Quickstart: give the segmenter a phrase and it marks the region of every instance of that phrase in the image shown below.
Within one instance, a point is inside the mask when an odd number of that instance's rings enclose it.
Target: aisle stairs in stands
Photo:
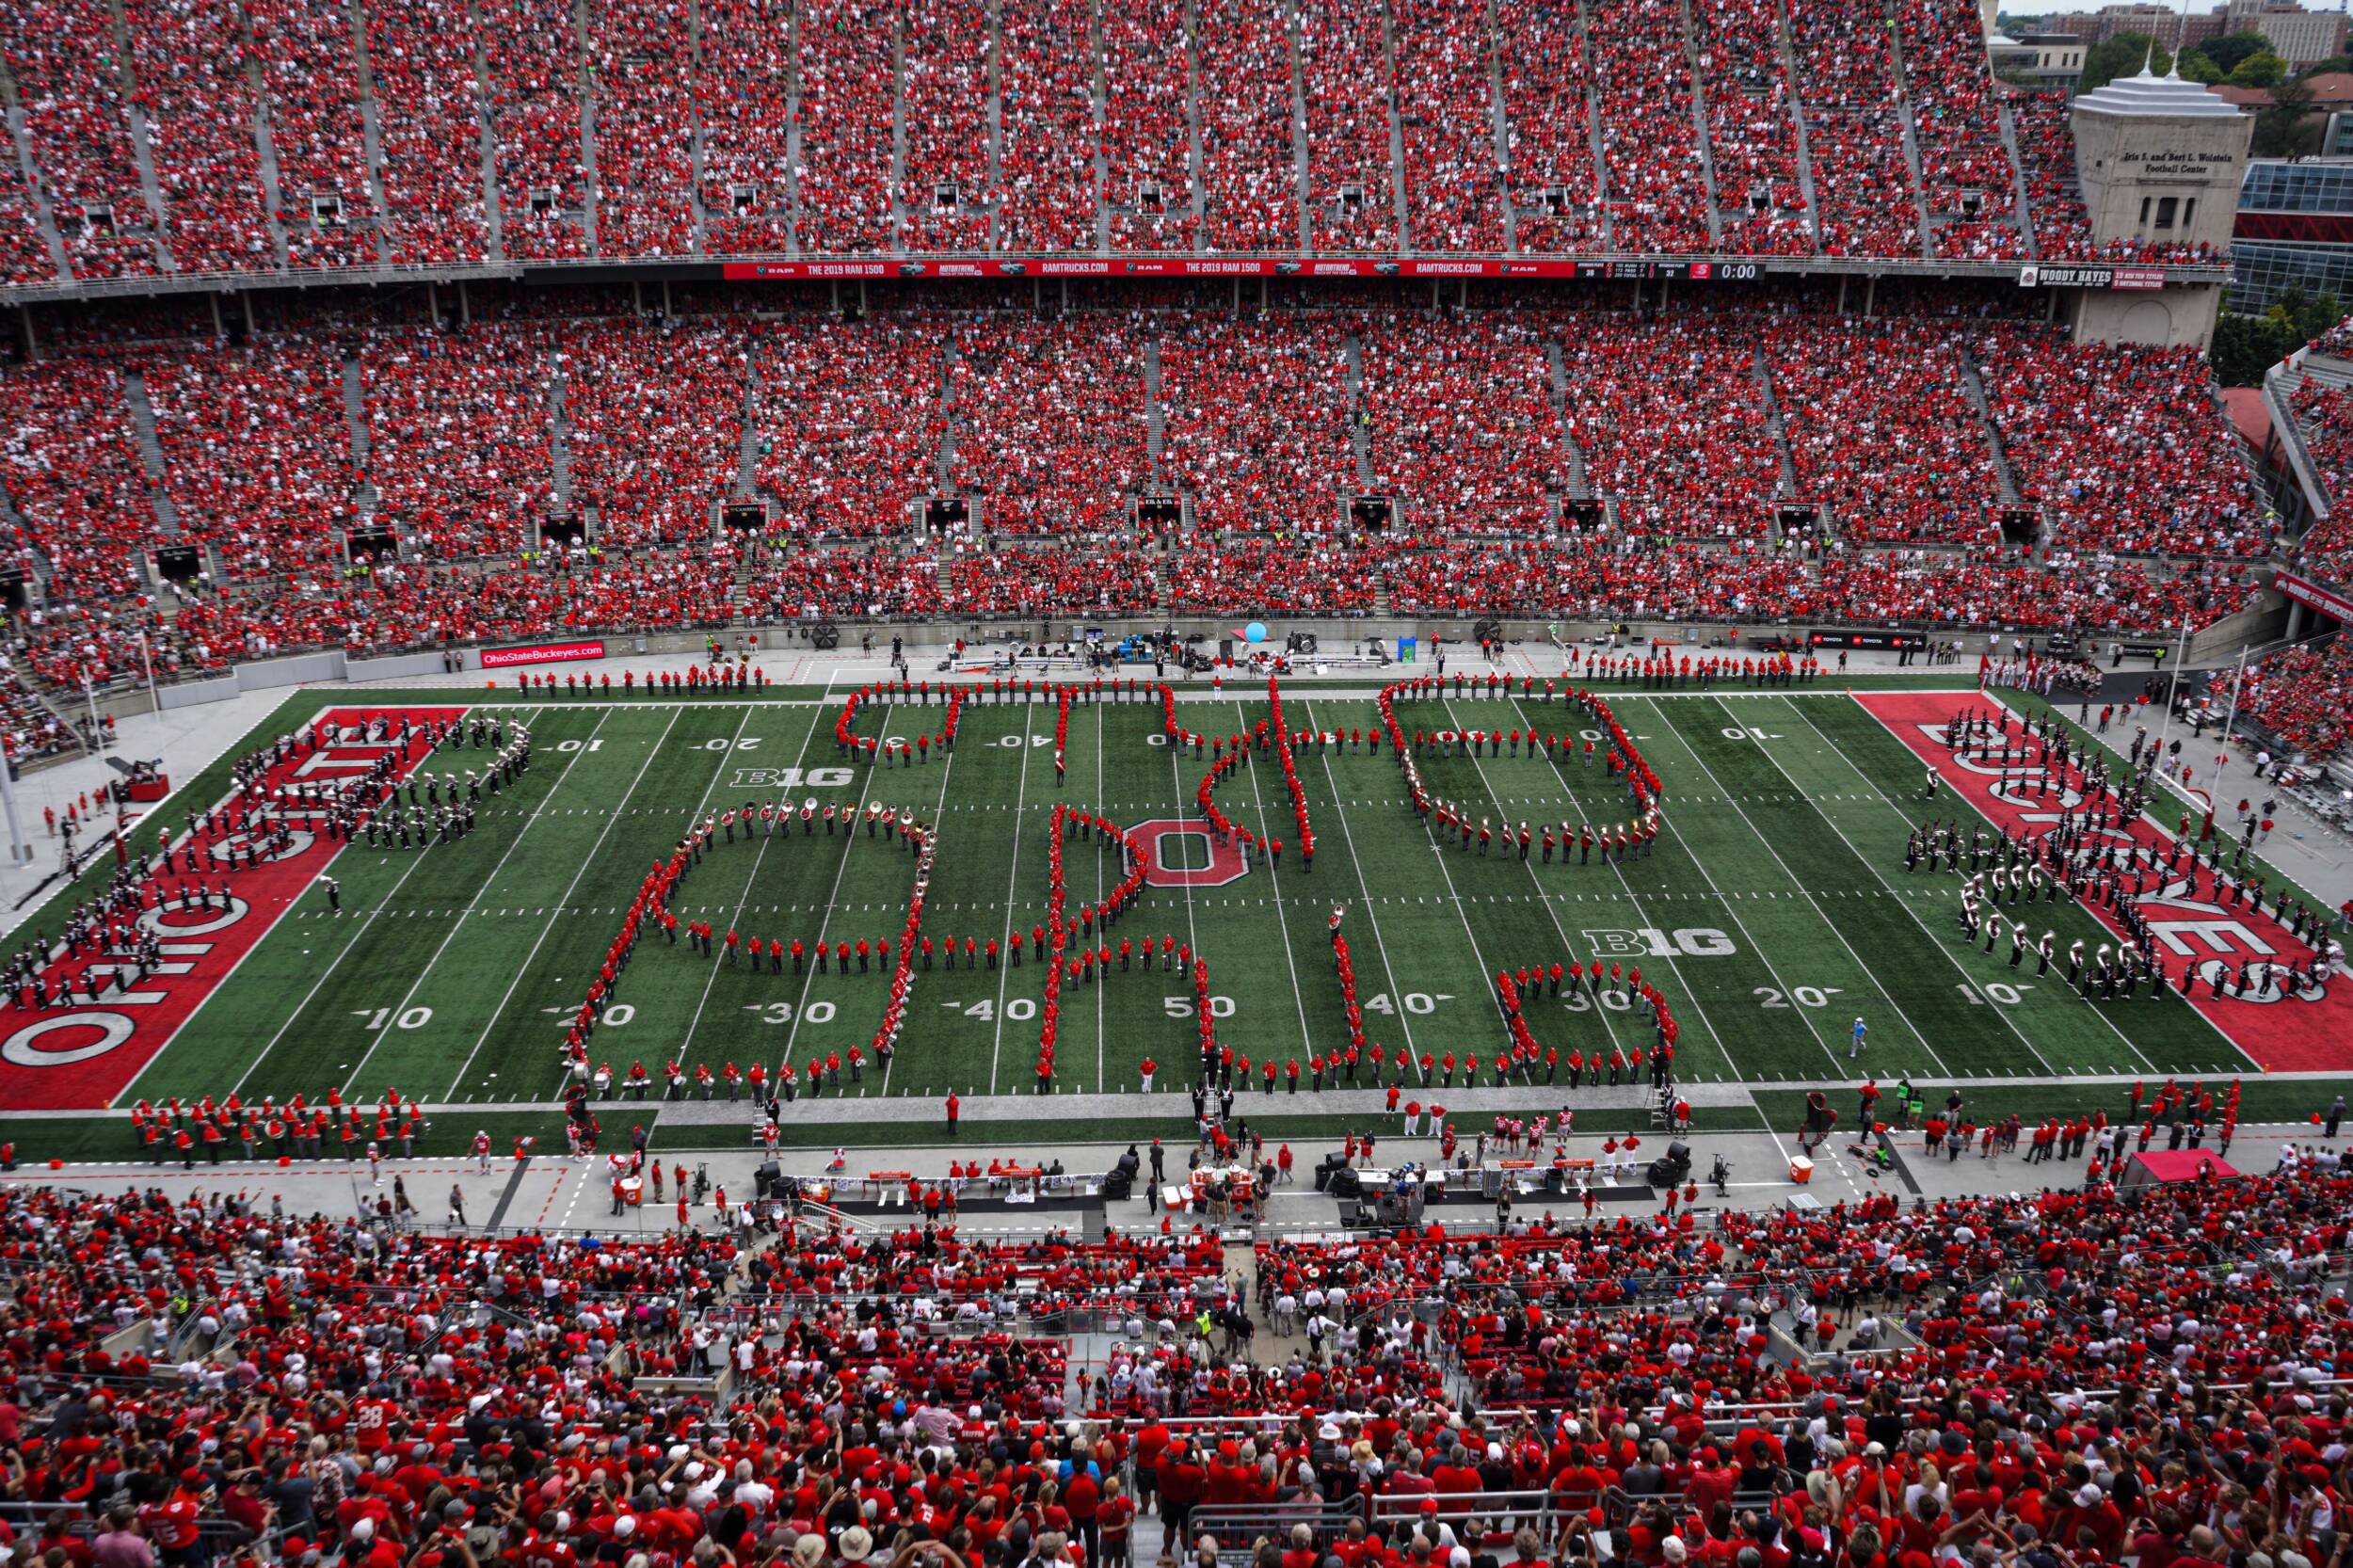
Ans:
[[[550,413],[551,466],[556,511],[569,514],[576,510],[573,489],[566,402],[566,381],[564,370],[552,362],[546,392]]]
[[[122,376],[123,391],[132,420],[135,441],[146,474],[159,536],[177,540],[182,533],[176,508],[165,488],[166,463],[156,431],[155,415],[142,375],[127,369]]]
[[[1592,492],[1586,456],[1580,443],[1570,430],[1567,421],[1569,386],[1563,353],[1557,343],[1546,341],[1545,347],[1549,376],[1549,400],[1561,424],[1561,440],[1568,475],[1568,495],[1575,500],[1591,500]]]
[[[1371,494],[1376,482],[1369,449],[1369,434],[1365,410],[1362,341],[1353,334],[1345,340],[1345,414],[1353,458],[1357,491],[1361,494]]]
[[[168,244],[161,189],[152,152],[151,129],[130,65],[129,29],[121,0],[106,0],[114,48],[112,54],[119,66],[119,89],[127,111],[133,154],[156,242],[158,264],[167,274],[180,270]]]
[[[72,276],[63,239],[56,226],[45,182],[39,177],[33,162],[31,145],[13,72],[8,69],[5,60],[0,60],[0,104],[5,106],[10,141],[6,155],[17,165],[34,211],[35,224],[53,266],[60,278]]]
[[[2007,100],[1997,95],[1994,100],[2003,144],[2013,172],[2013,198],[2015,208],[2015,224],[2021,234],[2028,259],[2040,260],[2039,242],[2033,223],[2030,196],[2016,134],[2015,120]]]
[[[1914,115],[1914,107],[1909,96],[1901,37],[1892,15],[1886,15],[1884,21],[1906,167],[1916,206],[1923,257],[1935,260],[1934,226],[1929,213]]]
[[[1795,128],[1795,152],[1800,184],[1805,205],[1808,230],[1817,247],[1820,242],[1820,211],[1801,87],[1803,77],[1798,66],[1786,0],[1775,0],[1775,33],[1778,62],[1788,88],[1788,103]]]
[[[1965,348],[1956,348],[1961,386],[1981,424],[1998,481],[2000,501],[2006,505],[2022,504],[2023,495],[2004,443],[1993,416],[1980,367]]]
[[[342,392],[355,478],[352,498],[359,521],[364,527],[374,522],[380,507],[381,496],[372,479],[371,460],[372,451],[365,409],[362,372],[357,356],[344,359],[342,369]]]
[[[1700,154],[1706,216],[1711,246],[1721,248],[1724,226],[1723,212],[1713,159],[1705,86],[1700,68],[1696,25],[1690,0],[1678,0],[1684,72],[1689,83],[1696,148]]]
[[[1777,401],[1769,371],[1763,352],[1760,348],[1753,356],[1753,372],[1767,429],[1773,442],[1779,473],[1778,495],[1785,500],[1797,500],[1801,493],[1799,478],[1784,419]]]
[[[267,84],[261,62],[249,40],[241,39],[246,47],[244,69],[252,100],[251,127],[259,158],[260,190],[264,219],[279,267],[290,265],[289,245],[277,194],[281,190],[280,167],[269,124]],[[240,20],[235,31],[244,33],[248,25]]]

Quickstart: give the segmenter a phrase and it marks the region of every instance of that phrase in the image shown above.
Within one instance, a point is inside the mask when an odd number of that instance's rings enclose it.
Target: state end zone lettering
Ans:
[[[12,1001],[6,1011],[12,1027],[0,1041],[0,1111],[94,1109],[107,1105],[144,1071],[178,1030],[216,993],[308,888],[332,864],[344,846],[311,829],[307,814],[285,814],[291,845],[237,875],[226,907],[143,909],[134,923],[160,941],[162,959],[136,986],[123,991],[115,984],[120,967],[107,954],[58,958],[42,970],[51,979],[94,973],[104,977],[100,1000],[40,1009],[27,1019]],[[325,744],[267,770],[264,789],[273,792],[286,782],[362,774],[385,754],[396,755],[396,777],[407,778],[429,749],[414,735],[405,749],[389,744]],[[384,717],[393,728],[455,719],[466,711],[456,707],[337,707],[321,711],[311,722],[343,728]],[[280,818],[282,808],[266,803],[251,815],[264,821]],[[223,848],[246,841],[240,832],[213,841]]]

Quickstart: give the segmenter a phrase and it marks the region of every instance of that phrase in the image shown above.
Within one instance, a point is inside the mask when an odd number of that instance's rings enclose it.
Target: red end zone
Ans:
[[[292,846],[251,870],[205,877],[230,893],[228,908],[159,908],[149,896],[135,923],[161,939],[162,963],[129,992],[114,989],[115,957],[103,952],[58,957],[41,971],[52,982],[98,970],[104,993],[97,1001],[26,1010],[10,999],[0,1004],[0,1111],[102,1109],[129,1085],[342,851],[344,844],[310,830],[307,815],[290,818]],[[267,791],[295,779],[326,779],[364,771],[388,751],[399,754],[398,773],[405,777],[428,751],[421,735],[401,747],[389,743],[297,747],[294,758],[264,775]],[[464,709],[352,707],[323,711],[313,724],[358,727],[380,717],[393,725],[456,718]],[[245,840],[234,829],[211,842],[223,849]],[[133,836],[152,849],[158,835],[133,828]]]
[[[2353,1064],[2353,985],[2341,977],[2290,995],[2275,987],[2242,997],[2214,997],[2210,984],[2197,984],[2192,1004],[2233,1045],[2265,1071],[2338,1071]],[[2062,798],[2012,801],[1998,790],[2002,769],[1947,749],[1940,737],[1956,711],[1987,707],[1984,695],[1945,693],[1857,693],[1855,699],[1993,824],[2036,835],[2057,817]],[[2227,961],[2233,969],[2244,956],[2276,956],[2285,962],[2308,957],[2313,950],[2269,915],[2215,900],[2209,880],[2185,876],[2139,901],[2171,973],[2183,964]],[[2145,816],[2129,824],[2131,840],[2164,850],[2171,844],[2169,832]],[[2096,905],[2087,905],[2106,928],[2121,935],[2121,927]]]

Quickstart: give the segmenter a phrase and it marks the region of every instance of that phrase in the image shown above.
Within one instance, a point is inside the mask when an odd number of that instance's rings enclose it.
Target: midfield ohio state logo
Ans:
[[[1144,883],[1154,888],[1182,888],[1224,886],[1246,875],[1248,870],[1236,844],[1219,839],[1201,823],[1162,818],[1127,826],[1128,838],[1150,856]]]

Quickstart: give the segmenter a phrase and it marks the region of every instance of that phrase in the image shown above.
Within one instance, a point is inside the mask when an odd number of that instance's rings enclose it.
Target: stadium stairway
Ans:
[[[1147,472],[1155,483],[1165,483],[1160,467],[1164,449],[1165,419],[1162,387],[1162,369],[1159,338],[1155,336],[1146,339],[1144,345],[1144,361],[1146,399]]]
[[[1497,170],[1511,168],[1511,144],[1506,109],[1507,100],[1500,48],[1495,47],[1497,27],[1492,0],[1488,0],[1482,13],[1481,30],[1485,36],[1489,103],[1490,134]],[[1517,253],[1516,212],[1507,190],[1501,205],[1504,247],[1508,252]]]
[[[1369,451],[1369,433],[1365,412],[1362,343],[1352,333],[1344,343],[1347,415],[1358,492],[1370,494],[1374,485],[1374,472]]]
[[[372,479],[370,467],[371,450],[360,361],[356,356],[344,359],[342,369],[342,392],[355,480],[352,498],[357,517],[362,527],[373,522],[380,505],[380,493]]]
[[[1296,0],[1279,0],[1291,79],[1291,147],[1297,195],[1299,249],[1312,250],[1316,244],[1308,143],[1305,66],[1301,47],[1303,22]]]
[[[566,404],[566,374],[560,366],[552,364],[546,390],[550,411],[551,470],[557,510],[570,513],[574,505],[568,417]]]
[[[496,168],[496,140],[491,113],[480,113],[478,134],[487,253],[489,261],[504,261],[503,221]],[[477,39],[472,54],[476,104],[487,106],[497,102],[492,89],[485,51]]]
[[[1711,246],[1722,246],[1723,217],[1713,162],[1705,88],[1695,42],[1696,31],[1690,0],[1678,0],[1684,69],[1689,82],[1696,147],[1700,154],[1704,189],[1706,200],[1706,217]]]
[[[1963,391],[1980,424],[1998,479],[2000,499],[2005,505],[2022,504],[2023,496],[1997,426],[1992,415],[1980,368],[1963,345],[1956,348]]]
[[[1398,79],[1394,19],[1387,6],[1381,8],[1381,30],[1384,79],[1389,87],[1385,93],[1385,114],[1389,148],[1390,184],[1394,205],[1395,231],[1400,249],[1411,248],[1402,121],[1395,85]]]
[[[1775,30],[1777,57],[1785,83],[1789,86],[1789,105],[1795,128],[1794,147],[1801,189],[1805,203],[1808,232],[1817,248],[1820,246],[1820,210],[1813,164],[1803,98],[1798,88],[1802,79],[1797,62],[1786,0],[1775,0]]]
[[[1779,406],[1764,353],[1760,348],[1753,354],[1752,367],[1768,432],[1772,440],[1779,472],[1778,493],[1783,499],[1796,499],[1800,489],[1793,454],[1787,439],[1785,423]]]
[[[1569,426],[1565,416],[1568,397],[1568,381],[1564,359],[1559,344],[1547,336],[1545,345],[1548,368],[1549,398],[1557,427],[1561,430],[1567,471],[1569,497],[1579,500],[1591,499],[1592,493],[1586,456]]]
[[[389,266],[392,262],[389,215],[391,208],[382,176],[385,164],[382,153],[381,118],[369,73],[364,28],[355,12],[355,68],[360,77],[360,104],[363,153],[366,160],[365,178],[370,202],[376,214],[375,240],[377,264]]]
[[[1908,81],[1899,29],[1889,16],[1886,34],[1906,168],[1916,210],[1923,258],[1932,261],[1937,257],[1934,235],[1927,197],[1913,106],[1908,91]]]
[[[1090,0],[1088,28],[1090,72],[1090,115],[1096,147],[1090,162],[1095,211],[1095,241],[1098,249],[1108,251],[1111,244],[1111,216],[1108,199],[1109,159],[1102,147],[1106,120],[1108,87],[1104,67],[1105,46],[1102,24],[1103,0]]]
[[[152,405],[141,374],[127,370],[122,375],[123,392],[132,419],[135,440],[146,474],[159,536],[177,540],[181,531],[176,509],[166,488],[166,461],[158,440]]]
[[[267,84],[260,60],[252,54],[249,39],[243,67],[253,100],[251,128],[259,161],[260,190],[264,218],[279,265],[282,268],[290,265],[289,245],[282,216],[280,171],[269,123]]]
[[[574,94],[580,116],[581,156],[585,203],[582,217],[585,244],[590,256],[600,255],[600,195],[593,124],[593,93],[589,90],[587,64],[590,29],[587,15],[587,0],[572,0]]]
[[[892,45],[891,49],[892,90],[892,150],[888,189],[892,249],[905,248],[905,214],[903,197],[906,169],[905,24],[904,8],[892,7]]]
[[[137,88],[130,68],[130,36],[121,0],[106,0],[114,48],[112,56],[119,64],[120,90],[127,110],[131,145],[154,238],[158,264],[167,274],[180,270],[168,242],[161,187],[152,152],[152,127],[138,99]]]
[[[17,163],[35,214],[36,224],[52,264],[60,278],[72,276],[61,234],[56,228],[45,184],[39,176],[33,161],[30,139],[13,72],[0,60],[0,104],[5,105],[10,139],[8,155]]]
[[[2002,142],[2012,171],[2015,225],[2022,237],[2027,259],[2040,260],[2039,244],[2032,218],[2032,203],[2023,160],[2016,136],[2015,121],[2008,103],[1996,96],[1995,104]]]

